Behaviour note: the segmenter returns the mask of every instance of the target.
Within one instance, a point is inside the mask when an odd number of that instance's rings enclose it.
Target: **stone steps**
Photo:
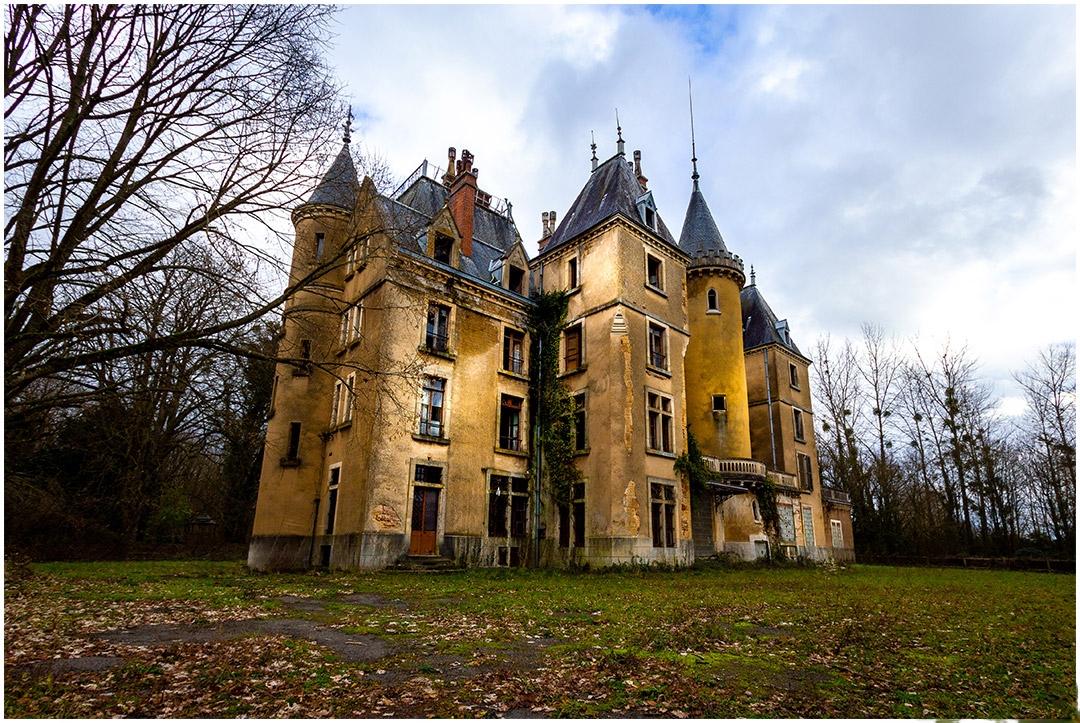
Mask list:
[[[436,555],[408,555],[401,558],[387,569],[421,572],[453,572],[463,570],[451,559]]]

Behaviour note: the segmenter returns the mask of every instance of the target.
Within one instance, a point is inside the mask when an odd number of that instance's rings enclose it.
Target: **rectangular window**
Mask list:
[[[315,233],[315,259],[318,260],[323,257],[325,250],[325,237],[323,233]]]
[[[798,477],[801,489],[805,491],[812,491],[813,487],[811,460],[808,455],[796,452]]]
[[[503,394],[501,397],[499,446],[503,449],[517,451],[521,451],[521,415],[523,399],[518,397]]]
[[[564,332],[564,370],[568,372],[580,369],[582,365],[582,327],[580,323],[569,327]]]
[[[649,450],[667,453],[673,453],[673,407],[671,398],[652,391],[647,391],[647,412],[648,422],[647,426]]]
[[[450,266],[452,260],[453,240],[447,236],[437,235],[434,244],[434,259]]]
[[[525,295],[525,280],[526,274],[524,270],[518,267],[510,265],[508,273],[509,289],[515,293]]]
[[[651,483],[651,512],[653,543],[653,547],[675,547],[675,505],[674,486],[669,484]]]
[[[525,374],[524,361],[524,334],[519,331],[508,328],[504,330],[503,349],[503,369],[516,374]]]
[[[290,461],[295,461],[299,460],[301,432],[301,422],[291,422],[290,425],[288,443],[286,455],[286,459]]]
[[[797,366],[793,363],[789,363],[789,367],[790,387],[798,389],[799,387],[799,377],[798,370]]]
[[[794,542],[795,540],[794,507],[789,504],[778,504],[777,509],[779,517],[779,536],[782,541]]]
[[[330,427],[332,428],[337,425],[339,417],[339,410],[342,394],[342,383],[339,381],[335,381],[332,398],[332,403],[330,419]]]
[[[363,308],[361,304],[357,304],[350,308],[350,341],[355,341],[359,340],[361,336],[363,317]]]
[[[816,546],[813,522],[813,514],[812,507],[808,506],[802,506],[802,520],[803,524],[805,545],[808,547]]]
[[[575,547],[584,547],[585,543],[585,483],[575,483],[573,489],[573,534]]]
[[[803,413],[800,409],[793,408],[794,430],[794,436],[796,441],[805,441],[805,433],[803,417]]]
[[[346,276],[353,274],[356,268],[356,259],[357,251],[355,246],[353,246],[348,250],[346,265]]]
[[[523,478],[514,478],[494,474],[490,479],[489,496],[488,536],[493,537],[523,537],[527,536],[528,482]]]
[[[722,394],[714,394],[712,397],[712,412],[726,412],[726,396]]]
[[[647,285],[658,290],[663,290],[663,262],[659,259],[647,253],[646,258]]]
[[[571,531],[570,506],[565,504],[558,504],[559,526],[559,547],[566,548],[570,547]]]
[[[343,404],[344,408],[342,416],[344,422],[348,422],[352,420],[355,397],[355,373],[350,373],[347,378],[345,383]]]
[[[586,393],[582,392],[574,396],[574,447],[575,451],[584,451],[588,448],[586,426]]]
[[[832,548],[840,548],[844,547],[843,533],[843,529],[841,521],[836,519],[831,519],[830,523],[832,543]]]
[[[443,352],[448,351],[448,328],[450,308],[442,304],[430,303],[428,311],[425,341],[425,347],[429,350]]]
[[[427,378],[422,390],[419,434],[432,437],[442,437],[444,432],[443,414],[444,410],[444,396],[446,384],[446,379],[432,376]]]
[[[414,472],[414,481],[431,485],[440,485],[442,482],[442,468],[437,466],[430,465],[416,464]]]
[[[574,289],[579,285],[578,272],[578,261],[575,257],[568,261],[567,270],[567,275],[568,289]]]
[[[339,345],[343,347],[348,343],[350,326],[350,312],[348,309],[340,314],[339,337]]]
[[[668,369],[667,356],[666,329],[662,326],[650,322],[648,325],[648,341],[649,365],[657,368],[666,370]]]
[[[327,505],[327,512],[325,530],[325,534],[329,535],[333,534],[335,526],[338,494],[338,487],[340,476],[340,467],[335,467],[330,470],[330,474]]]

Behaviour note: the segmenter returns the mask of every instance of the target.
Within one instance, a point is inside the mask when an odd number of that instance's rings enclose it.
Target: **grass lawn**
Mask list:
[[[806,568],[707,568],[676,572],[563,573],[554,571],[480,570],[446,574],[382,573],[253,574],[235,562],[33,564],[30,575],[5,577],[5,713],[8,717],[205,716],[461,717],[528,716],[1063,718],[1075,717],[1075,576],[1034,573],[857,566],[838,570]]]

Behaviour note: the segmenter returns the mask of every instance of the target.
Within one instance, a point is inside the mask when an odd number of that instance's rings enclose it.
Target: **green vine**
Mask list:
[[[754,487],[753,491],[758,502],[759,509],[765,529],[767,534],[778,536],[780,531],[780,521],[777,503],[777,492],[775,486],[766,479],[763,483]]]
[[[567,314],[568,298],[564,292],[553,291],[533,295],[534,306],[530,316],[529,327],[531,338],[530,371],[532,394],[531,404],[534,429],[538,430],[539,449],[542,461],[542,481],[557,504],[568,504],[572,498],[573,485],[581,480],[580,472],[574,463],[574,403],[569,391],[558,377],[560,341]]]
[[[674,466],[676,470],[686,476],[692,489],[701,491],[706,489],[707,482],[715,476],[707,467],[695,436],[689,429],[687,435],[687,450],[675,460]]]

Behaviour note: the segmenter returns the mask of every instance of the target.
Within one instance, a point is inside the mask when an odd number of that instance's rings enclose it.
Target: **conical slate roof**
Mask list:
[[[640,218],[636,203],[646,192],[642,190],[631,166],[622,154],[617,154],[602,164],[594,171],[544,248],[545,252],[558,246],[587,231],[613,216],[620,213],[637,225],[655,233],[673,246],[677,246],[671,233],[657,212],[657,230],[649,229]]]
[[[776,327],[777,317],[758,289],[754,282],[741,290],[740,297],[743,322],[743,331],[744,349],[748,350],[768,344],[778,344],[801,356],[804,356],[790,337],[790,334],[782,335]]]
[[[679,241],[680,248],[692,257],[697,257],[709,252],[726,252],[727,248],[704,198],[695,181],[695,187],[690,198]]]
[[[355,206],[359,184],[356,170],[349,152],[349,144],[345,142],[328,170],[308,200],[307,204],[319,204],[335,206],[351,211]]]

